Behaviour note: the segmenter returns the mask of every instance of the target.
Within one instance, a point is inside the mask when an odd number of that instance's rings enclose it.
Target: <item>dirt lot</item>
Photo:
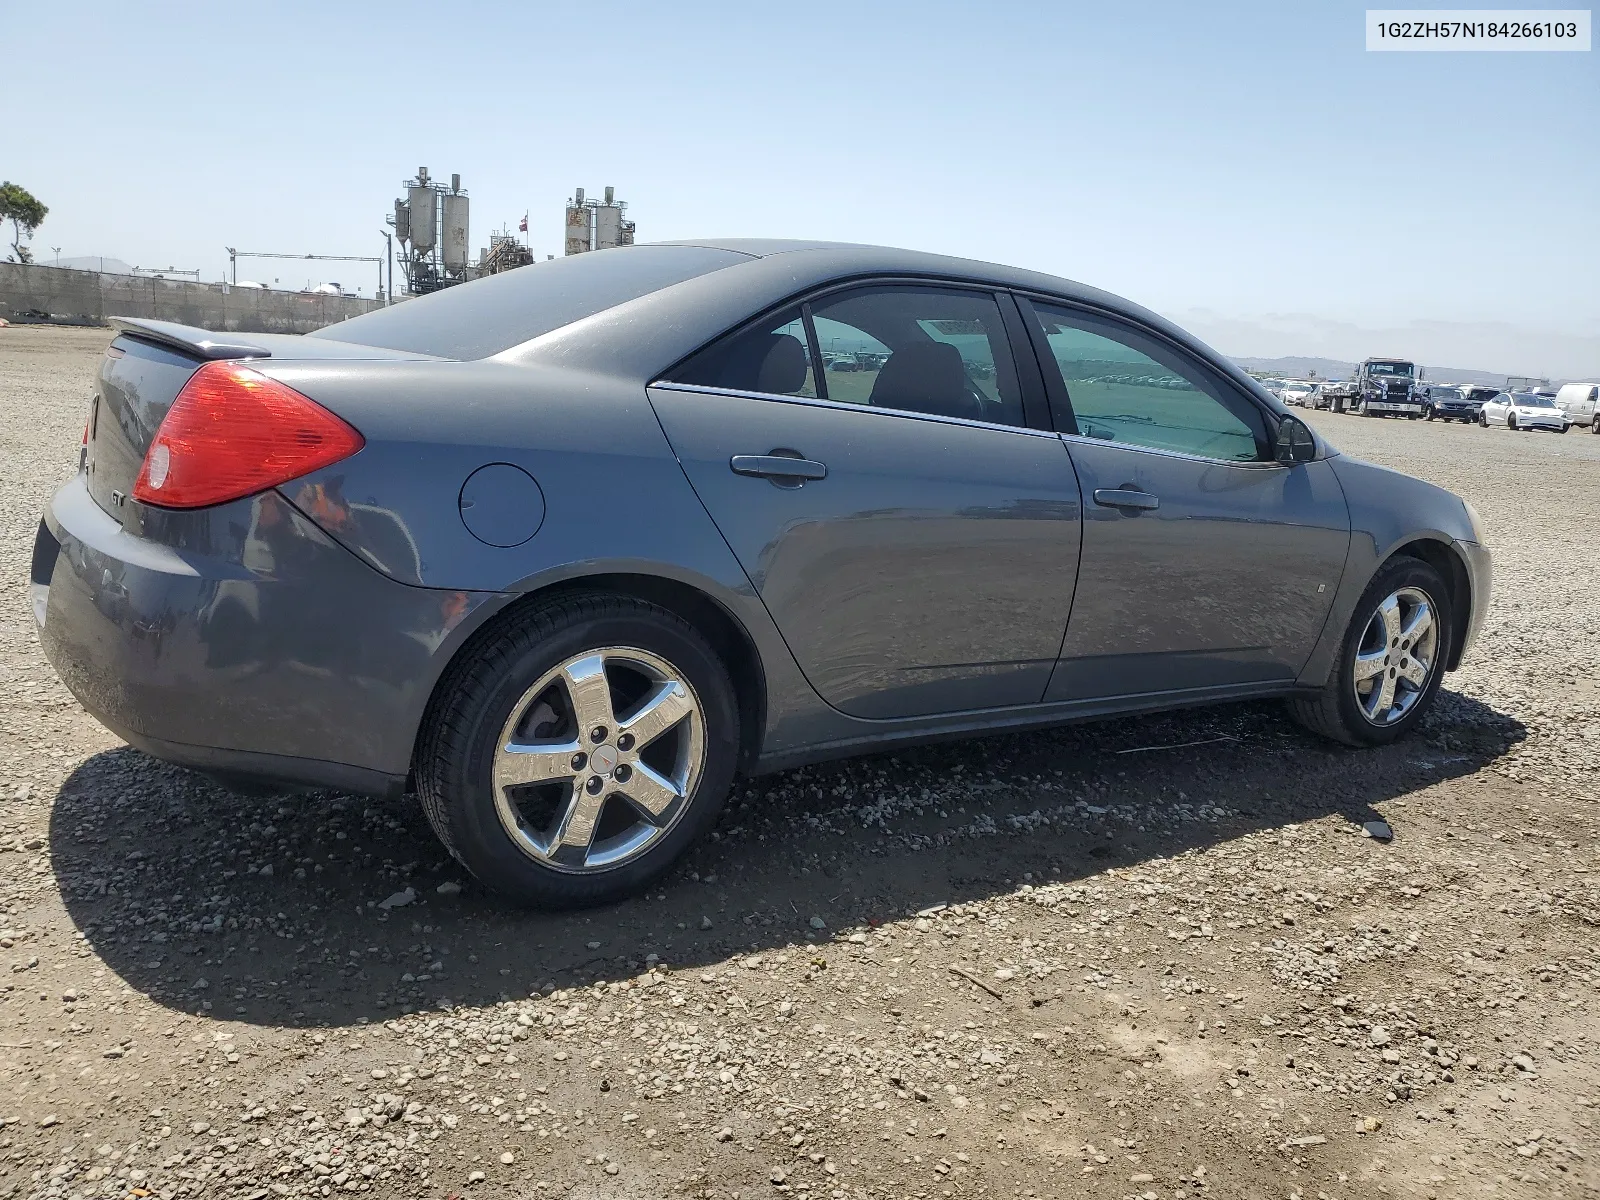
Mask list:
[[[774,776],[742,785],[718,833],[650,896],[608,911],[560,916],[513,914],[482,894],[448,862],[417,808],[329,794],[245,800],[123,747],[80,710],[41,658],[25,587],[40,507],[71,471],[103,331],[0,329],[0,986],[0,1196],[34,1196],[735,1197],[1144,1197],[1578,1196],[1600,1192],[1593,1108],[1600,1096],[1596,753],[1599,749],[1600,438],[1312,415],[1342,448],[1457,489],[1486,517],[1498,560],[1490,624],[1420,736],[1378,752],[1322,744],[1264,704],[984,740]],[[1364,821],[1390,822],[1392,843],[1363,836]]]

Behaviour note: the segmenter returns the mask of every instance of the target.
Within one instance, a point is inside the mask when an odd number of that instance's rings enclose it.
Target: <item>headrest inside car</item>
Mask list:
[[[770,334],[771,345],[760,365],[755,390],[779,394],[791,394],[800,391],[804,386],[807,370],[807,357],[804,346],[799,339],[789,334]]]

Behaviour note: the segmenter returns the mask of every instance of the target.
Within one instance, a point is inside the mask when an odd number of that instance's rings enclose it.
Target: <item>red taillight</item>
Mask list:
[[[194,508],[212,505],[260,492],[346,458],[363,448],[364,439],[354,428],[301,393],[242,364],[218,361],[204,364],[186,382],[165,417],[147,451],[132,493],[135,499],[148,504],[174,508]]]

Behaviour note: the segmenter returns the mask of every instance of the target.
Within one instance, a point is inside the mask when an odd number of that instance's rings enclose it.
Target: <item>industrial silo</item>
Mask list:
[[[615,204],[610,203],[594,207],[595,229],[595,249],[613,248],[621,244],[622,209]]]
[[[586,252],[592,249],[592,237],[590,223],[590,206],[585,204],[584,191],[581,187],[575,191],[575,199],[567,204],[565,218],[565,255],[571,255]]]
[[[469,197],[456,191],[443,195],[442,239],[441,246],[443,262],[446,268],[455,269],[465,266],[468,258],[469,228]]]
[[[434,248],[437,232],[437,217],[435,209],[435,195],[431,187],[423,184],[408,188],[411,242],[413,250],[424,253]]]

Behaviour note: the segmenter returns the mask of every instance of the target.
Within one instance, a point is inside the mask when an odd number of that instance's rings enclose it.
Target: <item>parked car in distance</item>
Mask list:
[[[29,590],[44,652],[89,712],[141,750],[230,780],[397,795],[412,785],[443,846],[485,885],[529,905],[597,904],[640,890],[712,828],[735,776],[946,738],[1247,698],[1280,697],[1309,731],[1352,746],[1387,745],[1416,728],[1480,627],[1490,594],[1490,558],[1472,508],[1443,488],[1341,454],[1234,365],[1152,311],[1040,272],[879,247],[736,239],[603,249],[446,288],[300,336],[220,333],[159,321],[121,319],[95,384],[77,475],[48,502],[33,551]],[[881,354],[870,372],[819,369],[829,340]]]
[[[1466,423],[1476,423],[1482,407],[1482,401],[1469,399],[1466,394],[1467,389],[1452,386],[1435,384],[1426,386],[1426,420],[1431,421],[1436,419],[1460,421]]]
[[[1286,381],[1279,393],[1279,398],[1287,405],[1301,407],[1306,407],[1307,399],[1317,385],[1308,381]]]
[[[1594,434],[1600,434],[1600,399],[1600,384],[1590,383],[1564,384],[1558,391],[1555,402],[1573,424],[1586,427]]]
[[[1526,393],[1499,393],[1481,407],[1478,424],[1486,426],[1503,424],[1513,431],[1541,429],[1565,433],[1571,424],[1570,418],[1548,396]]]

